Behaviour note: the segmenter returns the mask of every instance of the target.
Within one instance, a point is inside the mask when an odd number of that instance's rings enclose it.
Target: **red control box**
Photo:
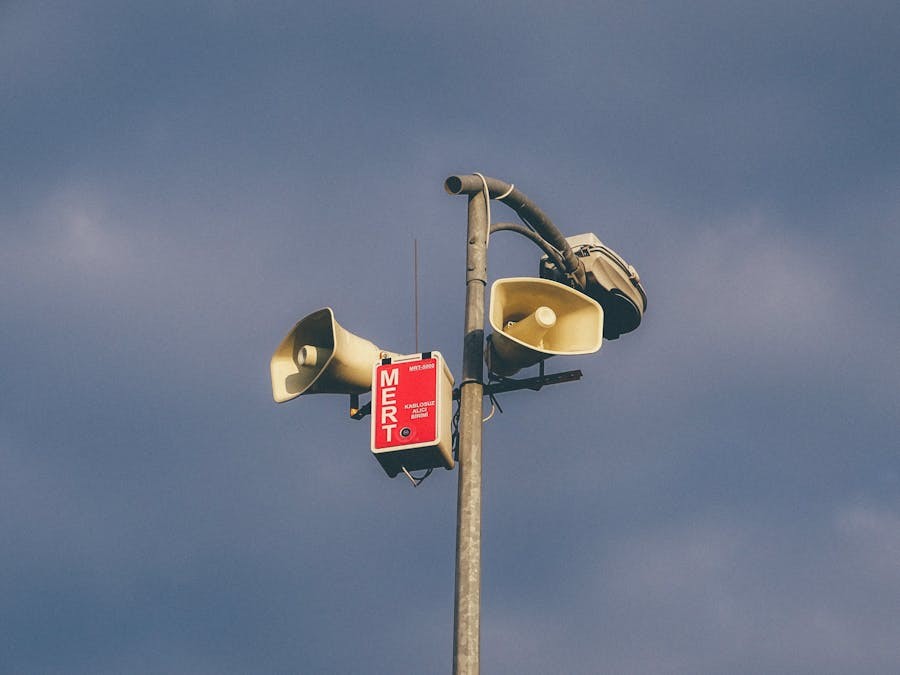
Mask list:
[[[381,361],[374,366],[372,393],[372,419],[371,450],[391,478],[404,469],[410,471],[440,467],[453,469],[451,428],[453,379],[440,352],[428,352]]]

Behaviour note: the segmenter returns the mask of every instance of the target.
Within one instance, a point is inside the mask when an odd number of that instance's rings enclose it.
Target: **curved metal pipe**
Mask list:
[[[586,285],[586,278],[584,266],[574,253],[562,233],[547,215],[523,193],[512,185],[494,178],[485,177],[490,197],[494,199],[501,197],[500,201],[510,207],[544,239],[561,253],[565,272],[582,291]],[[446,179],[444,185],[446,191],[452,195],[466,194],[470,195],[484,191],[484,183],[479,175],[453,175]]]

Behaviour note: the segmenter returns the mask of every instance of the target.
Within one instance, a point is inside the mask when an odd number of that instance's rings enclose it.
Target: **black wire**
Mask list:
[[[551,244],[532,228],[530,229],[516,223],[501,222],[492,224],[490,227],[491,234],[498,231],[511,231],[526,237],[534,243],[546,253],[551,263],[561,272],[565,273],[565,264],[562,254]]]
[[[533,231],[537,232],[537,230],[534,226],[526,217],[521,214],[520,213],[516,212],[521,221],[529,228]]]
[[[451,450],[454,461],[459,461],[459,432],[460,410],[460,402],[457,400],[457,407],[452,419]]]
[[[417,487],[427,478],[430,476],[433,470],[434,469],[430,468],[420,477],[415,477],[410,471],[409,474],[413,480],[414,486]]]

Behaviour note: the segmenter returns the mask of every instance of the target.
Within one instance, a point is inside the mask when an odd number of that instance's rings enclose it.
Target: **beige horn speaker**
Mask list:
[[[532,278],[507,278],[495,281],[491,288],[489,318],[493,333],[485,355],[490,372],[503,376],[511,375],[522,369],[554,355],[573,355],[593,353],[599,350],[602,344],[603,310],[597,302],[583,294],[555,281]]]
[[[305,394],[331,393],[342,394],[358,394],[371,390],[373,365],[383,357],[397,357],[394,353],[384,351],[371,342],[348,331],[338,324],[331,308],[326,307],[310,314],[299,321],[277,347],[270,361],[270,368],[273,397],[276,402],[281,403]]]

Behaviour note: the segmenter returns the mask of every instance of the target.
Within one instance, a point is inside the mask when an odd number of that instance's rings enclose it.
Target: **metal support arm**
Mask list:
[[[556,249],[561,252],[567,273],[580,290],[584,290],[586,283],[586,276],[584,266],[574,253],[566,238],[547,215],[523,193],[513,185],[494,178],[485,177],[491,199],[501,197],[500,201],[511,208],[543,238]],[[446,191],[453,195],[465,194],[469,196],[483,192],[484,186],[481,176],[474,175],[455,175],[447,178],[444,185]]]

